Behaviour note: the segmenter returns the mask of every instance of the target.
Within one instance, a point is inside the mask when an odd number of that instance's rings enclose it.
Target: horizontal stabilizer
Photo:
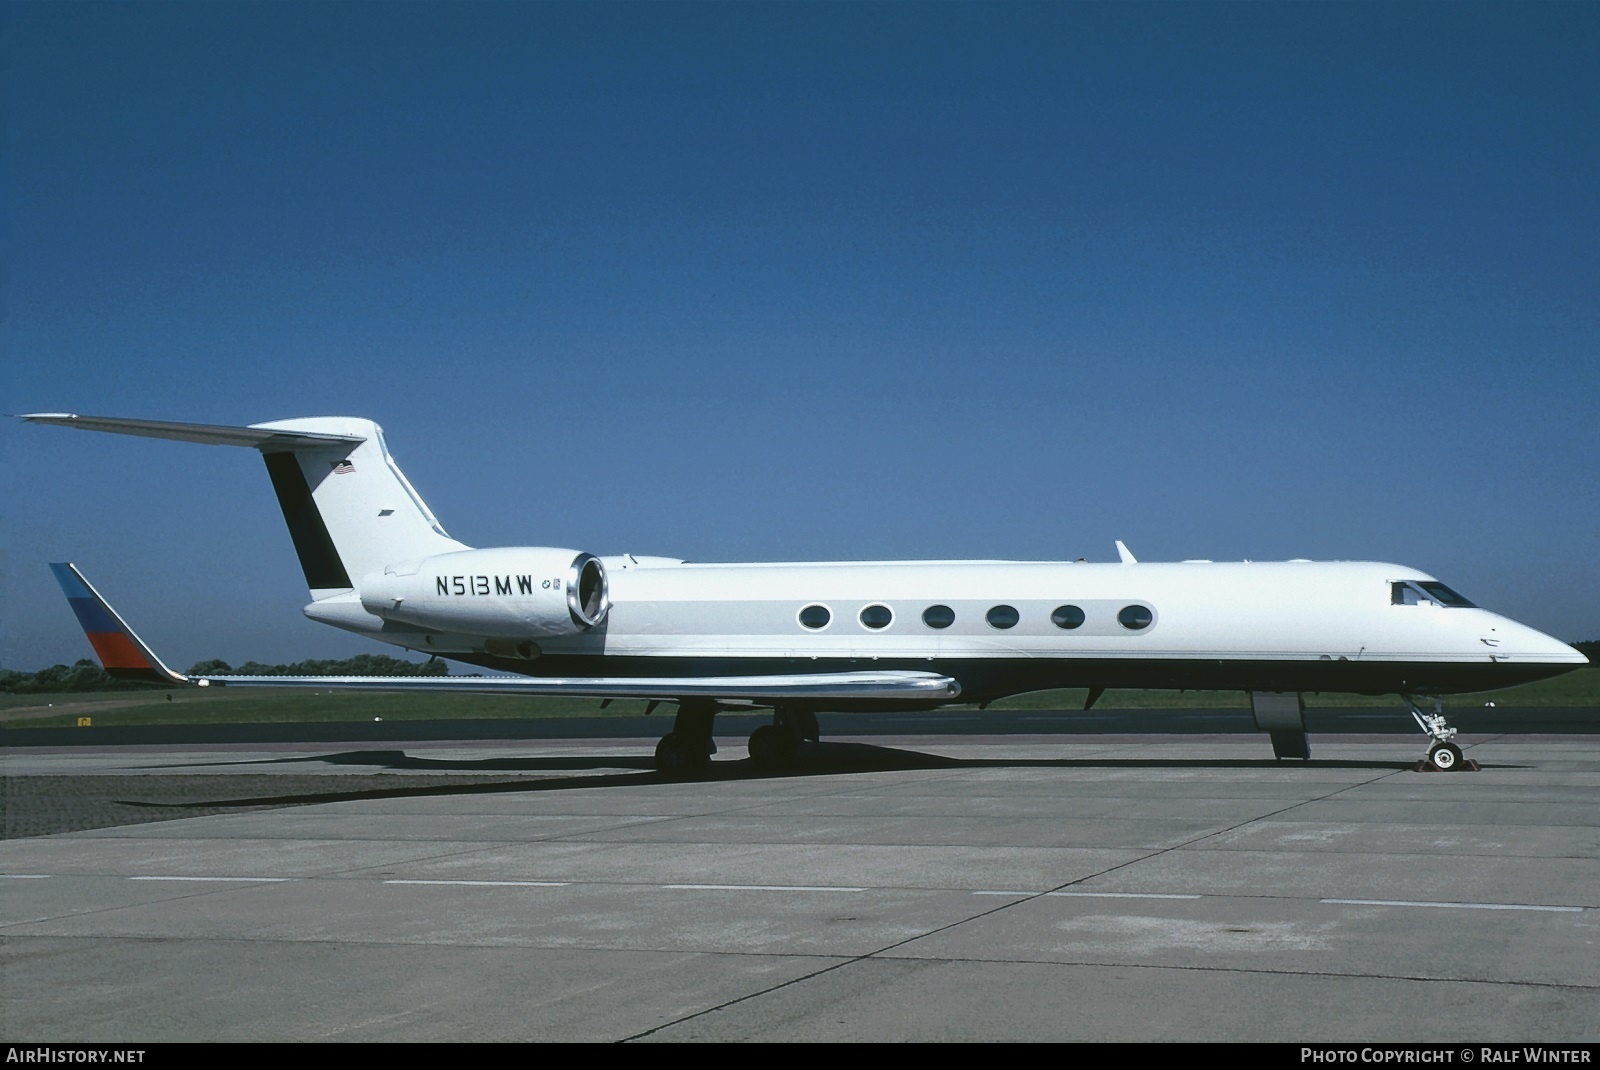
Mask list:
[[[365,439],[360,436],[276,429],[269,427],[233,426],[89,416],[65,413],[33,413],[19,416],[24,421],[96,431],[209,444],[251,447],[267,452],[285,452],[300,449],[360,444]]]
[[[50,567],[102,665],[108,674],[116,678],[187,687],[193,681],[163,664],[71,563],[52,563]]]

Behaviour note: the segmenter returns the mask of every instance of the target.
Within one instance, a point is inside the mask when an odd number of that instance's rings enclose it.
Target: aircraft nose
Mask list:
[[[1562,641],[1523,624],[1503,618],[1495,618],[1489,627],[1482,629],[1480,640],[1488,652],[1500,660],[1509,660],[1579,666],[1588,664],[1588,659],[1584,654]]]

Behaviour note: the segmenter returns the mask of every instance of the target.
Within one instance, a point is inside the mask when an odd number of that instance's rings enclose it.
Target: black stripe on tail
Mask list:
[[[309,588],[314,589],[349,588],[353,586],[318,509],[297,458],[291,452],[269,452],[263,456]]]

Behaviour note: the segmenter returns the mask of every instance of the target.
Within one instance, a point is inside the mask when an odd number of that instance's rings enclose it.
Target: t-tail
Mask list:
[[[55,412],[23,415],[26,421],[97,431],[211,444],[251,447],[261,451],[314,601],[351,591],[361,578],[390,564],[468,548],[450,537],[389,455],[380,426],[369,420],[350,417],[305,418],[244,426],[229,426],[85,416]]]

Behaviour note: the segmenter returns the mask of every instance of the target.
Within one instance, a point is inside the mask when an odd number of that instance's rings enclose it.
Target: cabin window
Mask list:
[[[874,604],[863,608],[859,615],[860,623],[866,628],[877,630],[887,627],[893,621],[893,614],[890,608],[881,604]]]
[[[1124,627],[1130,630],[1141,630],[1150,626],[1153,622],[1153,613],[1148,607],[1140,605],[1130,605],[1123,608],[1118,614],[1118,621]]]
[[[921,616],[925,625],[934,629],[943,629],[952,625],[955,619],[955,613],[950,607],[943,605],[934,605],[926,609]]]
[[[1054,625],[1064,630],[1070,630],[1078,628],[1085,622],[1086,618],[1084,611],[1075,605],[1064,605],[1056,608],[1051,615],[1051,620]]]
[[[831,622],[831,613],[827,607],[819,604],[813,604],[805,607],[798,614],[799,623],[804,627],[811,630],[819,630],[826,627]]]
[[[1008,629],[1014,627],[1021,617],[1014,607],[1007,605],[998,605],[991,608],[986,615],[987,622],[996,629]]]

